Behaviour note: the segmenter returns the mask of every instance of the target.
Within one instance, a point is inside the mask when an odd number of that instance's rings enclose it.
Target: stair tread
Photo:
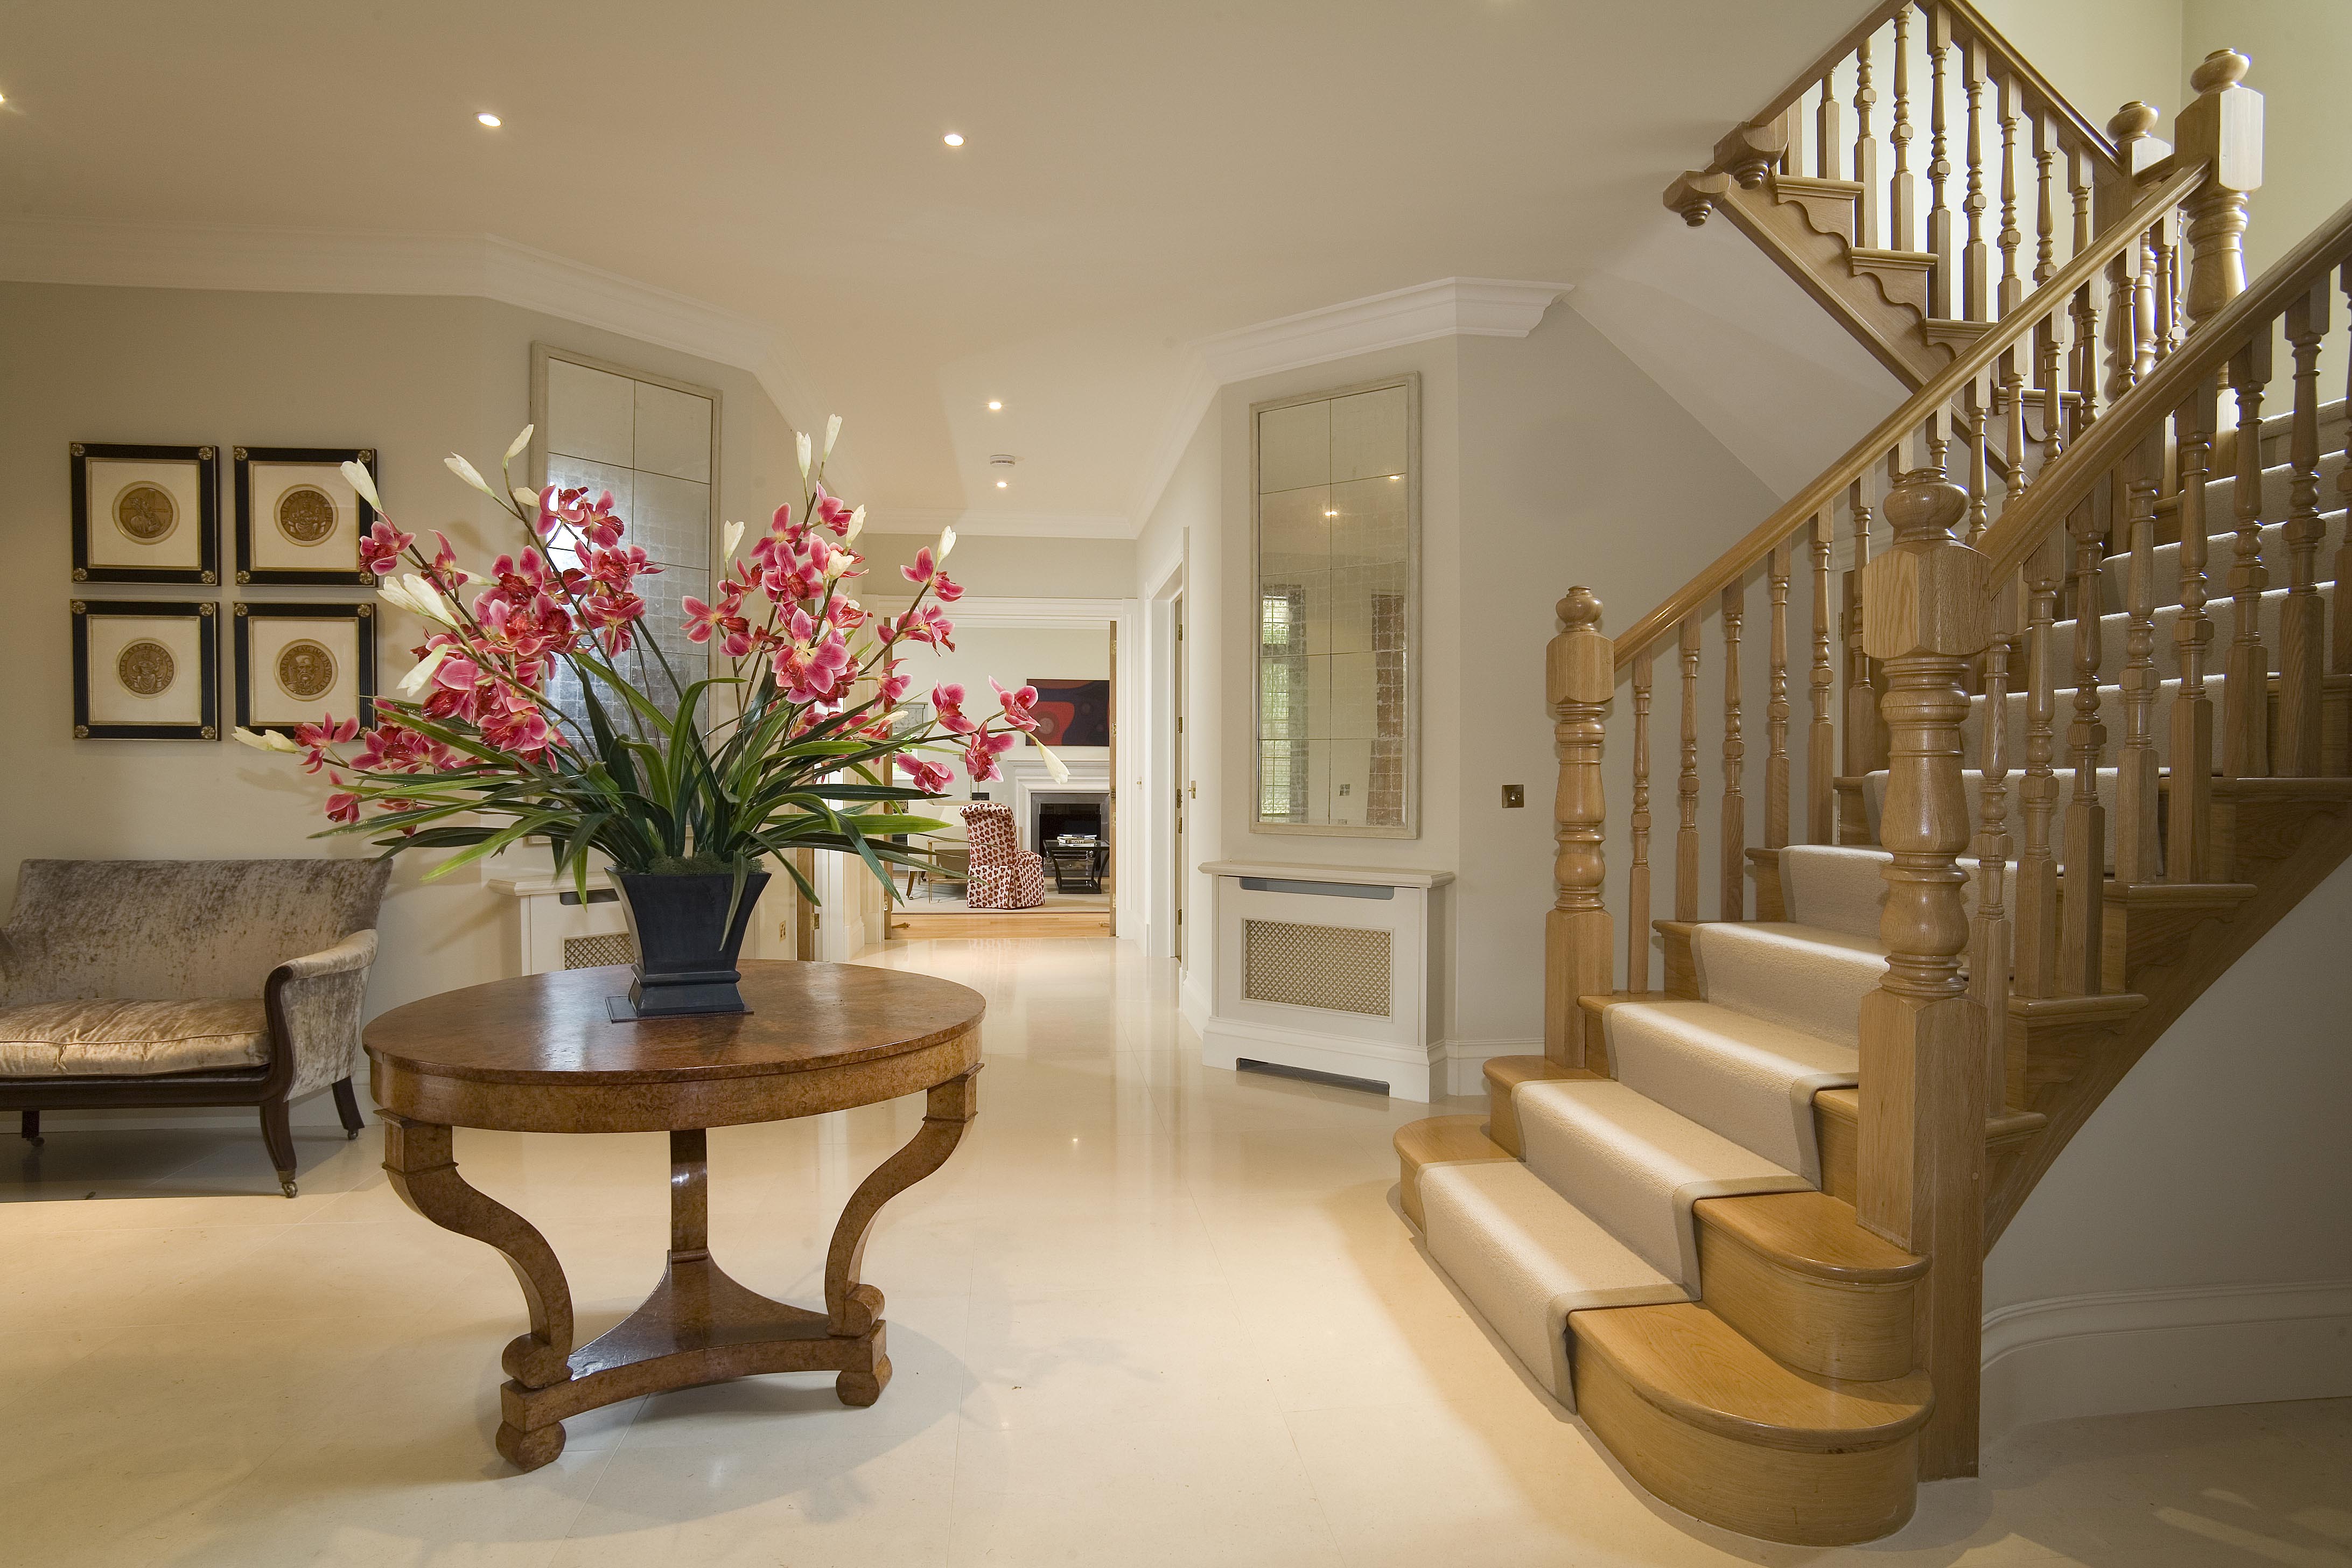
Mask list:
[[[1853,1083],[1858,1078],[1859,1058],[1854,1047],[1707,1001],[1651,998],[1610,1007],[1601,1015],[1612,1062],[1620,1083],[1778,1166],[1817,1183],[1821,1172],[1811,1109],[1811,1095],[1821,1088]]]
[[[1884,972],[1886,949],[1874,938],[1801,922],[1716,921],[1699,923],[1691,933],[1691,949],[1703,998],[1842,1043],[1857,1044],[1860,1004],[1864,995],[1876,987]]]
[[[1786,1268],[1844,1283],[1860,1284],[1889,1283],[1916,1279],[1925,1273],[1929,1260],[1906,1252],[1860,1226],[1852,1205],[1819,1191],[1707,1198],[1699,1205],[1702,1223],[1733,1234],[1756,1251]]]
[[[1918,1373],[1878,1383],[1843,1382],[1797,1371],[1772,1358],[1701,1304],[1685,1302],[1580,1312],[1570,1321],[1578,1357],[1600,1355],[1646,1400],[1683,1422],[1742,1442],[1795,1451],[1837,1451],[1896,1442],[1924,1425],[1934,1402],[1927,1378]]]
[[[1489,1058],[1483,1068],[1484,1076],[1491,1088],[1499,1088],[1507,1093],[1522,1082],[1599,1078],[1606,1076],[1588,1069],[1560,1066],[1541,1056],[1522,1055]]]
[[[1437,1163],[1514,1158],[1509,1152],[1492,1142],[1486,1131],[1485,1116],[1477,1113],[1461,1113],[1428,1118],[1398,1128],[1392,1140],[1396,1152],[1408,1163],[1416,1176],[1423,1167]]]

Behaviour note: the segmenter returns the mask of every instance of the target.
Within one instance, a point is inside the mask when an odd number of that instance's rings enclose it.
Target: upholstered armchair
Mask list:
[[[38,1146],[42,1109],[257,1105],[266,1145],[287,1197],[298,1192],[289,1103],[320,1089],[331,1089],[344,1129],[354,1138],[362,1126],[352,1079],[361,1061],[361,1014],[389,864],[380,860],[260,859],[205,861],[24,861],[13,911],[0,936],[0,1108],[21,1110],[24,1137]]]
[[[1043,862],[1038,855],[1019,849],[1011,807],[999,803],[977,803],[961,807],[970,849],[966,902],[971,910],[1024,910],[1040,907],[1044,897]]]

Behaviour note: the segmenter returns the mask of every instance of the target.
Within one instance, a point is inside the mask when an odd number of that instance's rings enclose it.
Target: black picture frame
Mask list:
[[[232,448],[235,508],[235,582],[238,584],[288,584],[343,586],[374,584],[376,576],[356,560],[349,569],[309,571],[256,565],[251,468],[252,463],[310,463],[328,466],[355,461],[366,468],[372,479],[378,478],[377,451],[373,447],[324,448],[237,446]],[[380,516],[363,496],[354,495],[357,534],[363,536]]]
[[[218,582],[220,519],[216,447],[72,442],[69,447],[72,517],[72,577],[76,583],[214,584]],[[197,474],[197,563],[191,567],[153,568],[93,563],[90,465],[93,459],[195,464]]]
[[[255,731],[292,735],[293,721],[255,721],[253,648],[253,623],[267,620],[351,621],[353,626],[356,667],[353,674],[359,698],[356,715],[362,728],[373,725],[378,668],[373,601],[347,602],[236,603],[233,608],[235,665],[234,706],[236,725]],[[351,713],[336,713],[338,719],[352,717]]]
[[[147,739],[217,741],[219,696],[218,607],[213,601],[136,600],[100,601],[78,599],[72,600],[74,738],[93,740]],[[193,721],[152,723],[94,721],[91,717],[91,622],[104,618],[176,619],[184,616],[199,623],[198,718]]]

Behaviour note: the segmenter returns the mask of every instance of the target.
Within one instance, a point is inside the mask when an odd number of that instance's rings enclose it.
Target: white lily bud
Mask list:
[[[426,689],[441,664],[452,656],[452,649],[446,645],[431,648],[399,683],[398,689],[404,696],[415,697]]]
[[[935,563],[943,563],[956,543],[957,536],[951,525],[944,528],[934,553]]]
[[[810,437],[805,431],[796,435],[798,462],[802,476],[805,479],[810,472],[813,458],[813,448]]]
[[[505,461],[509,463],[528,447],[535,431],[535,425],[526,425],[514,439],[505,453]]]
[[[1071,775],[1066,764],[1052,751],[1032,736],[1032,742],[1047,769],[1048,773],[1055,783],[1066,783]]]
[[[722,535],[722,557],[728,559],[732,559],[745,531],[745,524],[740,521],[730,521],[724,524]]]
[[[407,589],[420,614],[431,619],[455,628],[458,624],[458,617],[453,607],[433,585],[420,576],[411,574],[405,579]]]
[[[523,486],[515,486],[510,492],[517,504],[534,519],[536,519],[540,503],[540,493]]]
[[[355,461],[346,461],[341,464],[341,472],[357,494],[380,514],[383,510],[373,477],[365,467]]]
[[[445,466],[471,487],[492,499],[499,499],[499,492],[492,489],[468,461],[461,456],[453,454],[445,459]]]
[[[833,450],[843,424],[842,416],[836,414],[830,416],[824,448],[824,454],[828,459]]]
[[[866,507],[861,504],[854,510],[843,540],[845,545],[854,542],[862,531],[866,519]]]
[[[845,550],[835,549],[830,552],[823,574],[827,580],[836,580],[851,570],[856,563],[851,553]]]
[[[268,744],[269,736],[243,726],[236,726],[232,732],[233,739],[240,743],[259,751],[268,751],[274,749]]]

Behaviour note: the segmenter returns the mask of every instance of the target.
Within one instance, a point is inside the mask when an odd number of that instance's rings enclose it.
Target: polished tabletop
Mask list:
[[[376,1017],[363,1030],[364,1047],[377,1061],[428,1077],[517,1085],[677,1083],[796,1073],[878,1060],[948,1041],[975,1027],[986,1005],[978,992],[932,976],[865,966],[795,961],[745,961],[739,987],[750,1012],[614,1022],[606,1011],[607,998],[627,993],[632,971],[625,965],[553,972],[488,983],[412,1002]]]

